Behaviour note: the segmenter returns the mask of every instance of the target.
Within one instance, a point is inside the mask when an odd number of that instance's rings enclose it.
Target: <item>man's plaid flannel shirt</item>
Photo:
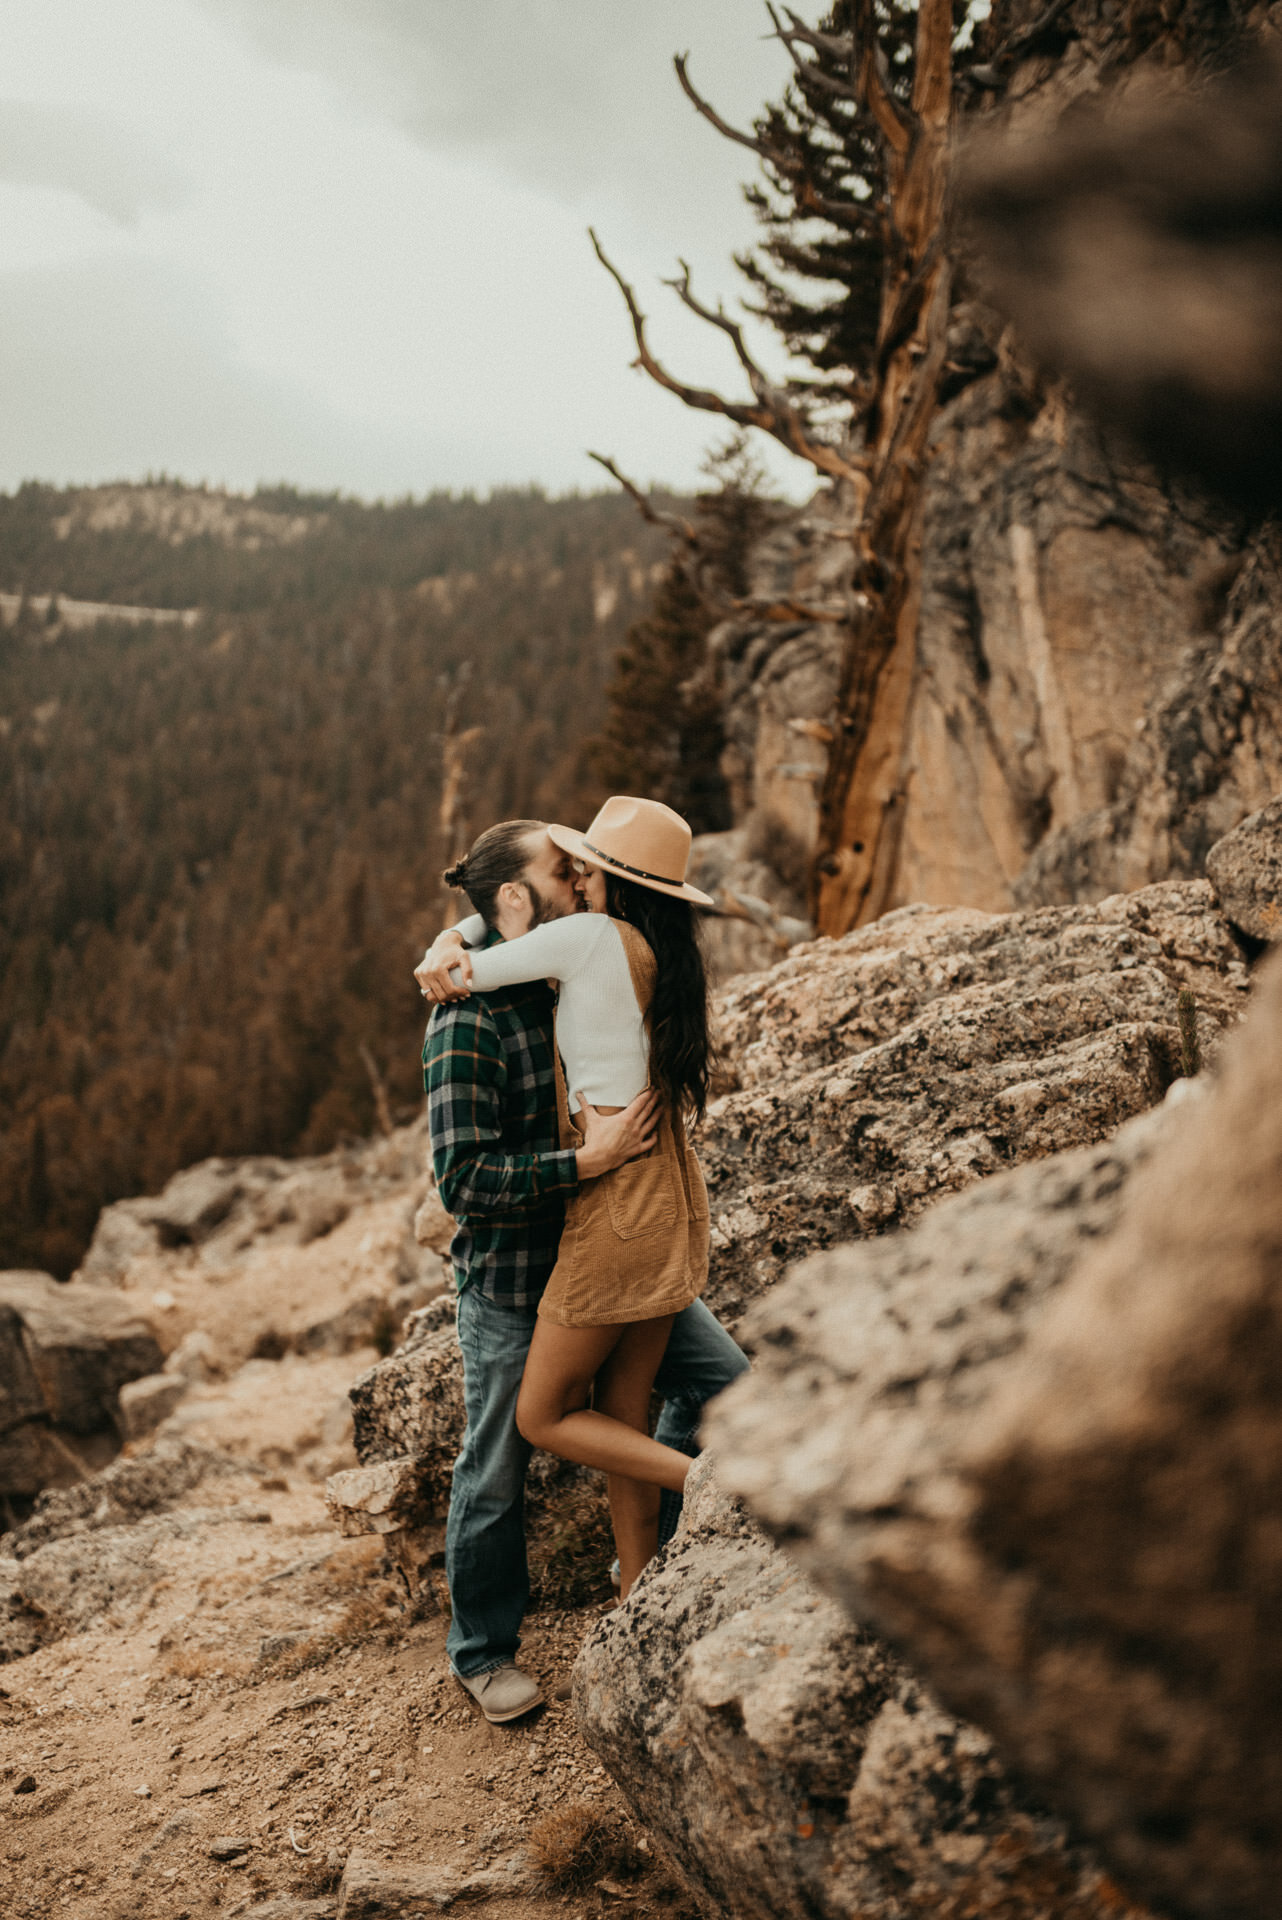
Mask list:
[[[433,1010],[424,1043],[423,1063],[434,1171],[441,1200],[458,1225],[450,1249],[459,1291],[473,1284],[498,1304],[515,1308],[535,1307],[555,1264],[567,1199],[578,1186],[574,1152],[558,1148],[553,1029],[554,994],[544,981],[480,994]],[[492,931],[486,946],[500,938]]]

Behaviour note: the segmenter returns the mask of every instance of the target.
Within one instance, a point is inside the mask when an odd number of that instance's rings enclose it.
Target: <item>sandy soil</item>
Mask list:
[[[590,1866],[587,1890],[561,1894],[519,1863],[547,1816],[576,1806],[610,1815],[622,1834],[624,1809],[598,1760],[579,1740],[569,1702],[557,1699],[596,1607],[532,1615],[521,1655],[550,1702],[539,1716],[503,1729],[484,1723],[446,1669],[444,1589],[411,1608],[376,1539],[342,1540],[327,1523],[322,1476],[350,1460],[344,1389],[375,1357],[368,1352],[251,1362],[228,1379],[196,1389],[167,1428],[224,1454],[229,1464],[148,1525],[145,1584],[88,1629],[0,1669],[0,1914],[10,1920],[65,1914],[100,1920],[196,1920],[206,1915],[317,1916],[337,1911],[335,1891],[349,1855],[423,1864],[455,1877],[516,1859],[511,1894],[468,1900],[470,1909],[522,1916],[678,1912],[682,1903],[632,1839]]]

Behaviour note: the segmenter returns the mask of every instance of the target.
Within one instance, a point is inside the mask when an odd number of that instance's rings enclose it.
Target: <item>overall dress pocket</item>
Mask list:
[[[649,1154],[622,1165],[602,1179],[611,1229],[619,1240],[634,1240],[650,1234],[670,1234],[678,1219],[678,1203],[672,1155],[664,1150],[666,1143],[662,1137]]]

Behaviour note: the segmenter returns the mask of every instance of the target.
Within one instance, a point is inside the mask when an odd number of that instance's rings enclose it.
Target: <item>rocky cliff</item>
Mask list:
[[[729,1073],[702,1140],[718,1232],[712,1298],[757,1347],[755,1398],[726,1404],[720,1479],[702,1466],[682,1534],[619,1613],[576,1608],[609,1559],[593,1502],[547,1462],[531,1501],[541,1595],[526,1656],[555,1680],[592,1622],[576,1685],[580,1735],[559,1704],[545,1730],[476,1742],[450,1709],[432,1562],[460,1420],[457,1361],[439,1250],[448,1227],[426,1185],[421,1126],[317,1162],[211,1162],[106,1215],[76,1288],[155,1334],[134,1364],[158,1370],[122,1390],[115,1432],[133,1432],[122,1461],[43,1501],[0,1547],[0,1628],[11,1700],[56,1706],[59,1745],[37,1750],[15,1722],[54,1859],[70,1862],[83,1825],[41,1757],[46,1750],[82,1784],[97,1778],[88,1741],[117,1740],[166,1817],[154,1836],[131,1798],[125,1876],[168,1847],[178,1873],[228,1878],[206,1849],[237,1837],[242,1868],[276,1833],[284,1862],[321,1833],[350,1903],[515,1894],[533,1904],[548,1890],[521,1850],[526,1827],[579,1793],[588,1809],[620,1788],[633,1819],[707,1912],[1119,1920],[1153,1880],[1142,1835],[1172,1812],[1160,1768],[1133,1844],[1124,1799],[1079,1746],[1092,1723],[1066,1711],[1083,1674],[1042,1698],[1060,1651],[1032,1628],[1083,1609],[1049,1548],[1017,1635],[1035,1671],[1010,1666],[1011,1582],[1002,1541],[970,1548],[959,1600],[929,1546],[969,1537],[958,1466],[974,1420],[1000,1403],[1072,1286],[1081,1251],[1108,1244],[1131,1190],[1189,1117],[1213,1108],[1187,1069],[1231,1045],[1250,989],[1252,959],[1279,910],[1278,808],[1272,807],[1214,850],[1211,882],[1169,883],[1094,905],[1020,912],[908,909],[839,940],[810,943],[720,997]],[[930,1564],[897,1596],[852,1600],[862,1551],[881,1568],[899,1517]],[[472,1843],[447,1870],[454,1818],[482,1821],[498,1795],[515,1810],[494,1849]],[[255,1813],[228,1837],[205,1816],[174,1826],[188,1790]],[[1120,1667],[1107,1704],[1124,1741],[1144,1679]],[[413,1737],[378,1715],[382,1675],[400,1674]],[[1201,1843],[1176,1836],[1158,1842],[1192,1886]],[[81,1667],[94,1678],[87,1708],[48,1691]],[[1003,1605],[977,1627],[979,1580]],[[351,1384],[359,1465],[338,1397]],[[750,1497],[761,1521],[728,1501],[726,1479]],[[378,1363],[365,1340],[397,1338],[402,1346]],[[346,1690],[300,1677],[316,1668],[344,1675]],[[235,1783],[207,1756],[235,1754]],[[1266,1568],[1263,1534],[1242,1549]],[[1102,1790],[1114,1824],[1091,1812]]]
[[[1010,1757],[1093,1837],[1126,1882],[1172,1914],[1264,1916],[1274,1910],[1279,1870],[1275,1532],[1278,1508],[1278,1209],[1282,1147],[1272,1092],[1282,1060],[1282,973],[1275,963],[1215,1085],[1168,1116],[1136,1122],[1109,1148],[1023,1168],[933,1212],[911,1235],[821,1256],[802,1266],[749,1319],[757,1371],[716,1408],[710,1427],[724,1485],[743,1496],[821,1588],[894,1637],[958,1710],[976,1715]]]
[[[961,291],[952,308],[945,370],[923,470],[911,617],[882,672],[855,774],[840,857],[854,875],[860,925],[904,903],[1007,907],[1098,900],[1119,889],[1199,875],[1209,845],[1282,785],[1282,684],[1276,532],[1260,522],[1276,467],[1265,422],[1275,419],[1276,311],[1273,204],[1277,91],[1267,77],[1174,131],[1160,104],[1105,140],[1066,133],[1049,160],[1048,129],[1074,126],[1086,101],[1161,98],[1160,82],[1223,61],[1235,35],[1275,17],[1177,8],[1156,19],[1077,0],[1054,11],[1007,6],[1000,31],[1025,52],[986,81],[988,108],[967,97],[969,130],[1010,127],[1019,135],[976,193],[980,247],[955,234]],[[734,829],[708,870],[728,898],[745,890],[786,918],[804,916],[836,709],[851,563],[851,502],[829,489],[759,544],[746,614],[714,630],[708,647],[722,695]],[[1201,485],[1161,477],[1192,433],[1199,463],[1238,505],[1218,504]],[[1198,230],[1220,236],[1190,269],[1178,235]],[[1089,416],[1060,370],[1065,363],[1106,406]],[[1116,427],[1119,416],[1164,459],[1162,473]],[[1215,132],[1227,114],[1243,132],[1231,148]]]
[[[917,1409],[915,1428],[941,1448],[994,1388],[1086,1248],[1115,1225],[1128,1182],[1197,1096],[1193,1050],[1212,1063],[1243,1013],[1254,949],[1206,880],[1165,884],[1091,905],[991,915],[977,910],[909,908],[838,940],[800,946],[764,974],[730,983],[717,1005],[733,1085],[714,1102],[702,1141],[715,1227],[710,1301],[753,1341],[761,1384],[726,1410],[726,1471],[748,1484],[741,1456],[806,1429],[813,1451],[781,1477],[789,1491],[832,1462],[891,1516],[902,1449],[891,1422]],[[1083,1920],[1127,1910],[1116,1883],[1008,1767],[998,1743],[944,1705],[915,1668],[829,1601],[704,1474],[679,1539],[584,1649],[576,1692],[583,1727],[630,1802],[712,1912],[908,1916],[993,1912]],[[365,1466],[330,1483],[332,1508],[346,1528],[413,1533],[441,1515],[462,1418],[453,1330],[428,1310],[405,1345],[354,1385],[357,1447]],[[1269,880],[1270,815],[1239,852],[1217,856],[1223,900],[1235,916],[1260,911],[1251,881]],[[807,1253],[798,1275],[834,1273],[832,1317],[816,1326],[785,1267]],[[824,1396],[825,1368],[857,1353],[862,1397]],[[539,1476],[534,1508],[557,1496],[555,1480]],[[771,1529],[787,1540],[791,1526],[758,1501]],[[775,1426],[780,1378],[792,1396]]]
[[[920,613],[911,655],[890,662],[863,761],[868,794],[862,855],[872,875],[863,921],[909,902],[985,908],[1095,900],[1170,877],[1197,877],[1210,845],[1282,786],[1282,662],[1276,536],[1244,534],[1241,518],[1157,477],[1074,408],[1063,386],[1038,378],[991,313],[973,306],[966,324],[991,345],[990,366],[940,409],[925,487]],[[768,964],[788,941],[777,920],[802,920],[841,654],[840,575],[846,553],[838,500],[820,498],[765,546],[753,590],[801,598],[834,617],[818,622],[727,622],[711,636],[724,699],[729,787],[737,825],[700,852],[700,872],[732,907],[737,894],[768,903],[777,919],[734,947],[730,962]]]

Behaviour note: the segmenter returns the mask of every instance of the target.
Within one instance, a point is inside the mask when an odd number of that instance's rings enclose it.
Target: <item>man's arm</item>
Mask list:
[[[578,1175],[573,1150],[556,1150],[540,1153],[506,1151],[502,1144],[503,1093],[507,1071],[498,1038],[477,1002],[435,1015],[428,1032],[424,1064],[433,1165],[442,1204],[456,1219],[515,1211],[558,1195],[568,1197],[577,1189]]]
[[[619,1114],[602,1115],[583,1102],[584,1143],[580,1148],[534,1153],[510,1153],[501,1146],[502,1098],[506,1070],[499,1042],[480,1008],[472,1005],[435,1017],[429,1031],[424,1061],[434,1171],[443,1206],[456,1218],[509,1212],[555,1196],[573,1195],[581,1180],[597,1176],[648,1150],[654,1143],[660,1099],[648,1089]]]
[[[415,976],[425,999],[434,1004],[447,1004],[467,998],[472,986],[471,964],[467,949],[480,944],[485,939],[486,925],[480,915],[470,915],[455,927],[442,931],[415,970]],[[457,968],[458,978],[450,979],[450,968]]]

